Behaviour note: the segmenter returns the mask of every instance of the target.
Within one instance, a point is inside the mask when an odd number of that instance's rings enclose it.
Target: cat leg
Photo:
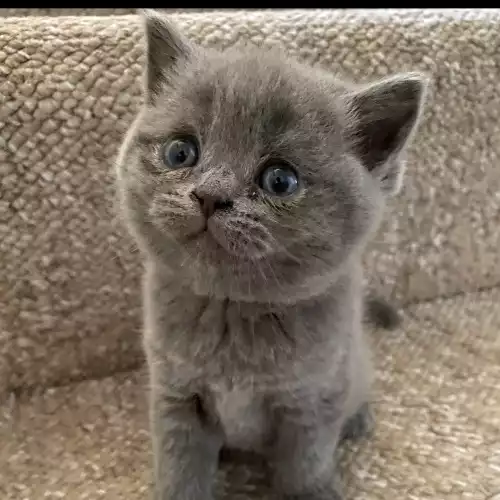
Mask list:
[[[190,395],[185,397],[173,396],[166,394],[164,389],[160,390],[154,388],[153,383],[151,402],[151,425],[154,467],[154,500],[209,500],[213,498],[213,485],[218,463],[218,457],[223,441],[221,431],[214,425],[209,423],[202,413],[199,399],[195,396]]]
[[[355,414],[346,421],[342,428],[340,441],[342,442],[346,440],[356,440],[364,437],[368,437],[372,434],[375,424],[374,418],[369,404],[364,402]]]
[[[285,500],[342,500],[343,495],[336,479],[336,462],[335,453],[342,424],[342,414],[329,407],[328,409],[315,407],[306,409],[288,408],[281,408],[276,411],[275,439],[272,444],[269,461],[272,468],[274,486],[278,492],[282,494]]]

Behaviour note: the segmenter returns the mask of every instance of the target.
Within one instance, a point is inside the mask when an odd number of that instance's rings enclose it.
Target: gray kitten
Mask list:
[[[122,210],[145,257],[144,304],[144,343],[151,379],[151,429],[153,437],[155,500],[206,500],[213,497],[213,481],[222,449],[244,450],[262,455],[271,468],[274,488],[286,499],[330,500],[342,498],[338,485],[333,479],[335,449],[342,438],[355,437],[369,428],[370,369],[362,337],[362,292],[361,253],[370,235],[379,223],[386,197],[399,189],[405,147],[413,134],[422,106],[425,83],[418,74],[404,74],[359,87],[341,83],[323,70],[304,66],[274,51],[245,48],[221,52],[198,47],[179,34],[159,12],[143,11],[146,40],[146,100],[122,147],[117,164],[118,188]]]

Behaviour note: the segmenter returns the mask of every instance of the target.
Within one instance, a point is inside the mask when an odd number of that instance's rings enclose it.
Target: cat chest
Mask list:
[[[268,423],[265,417],[262,399],[254,389],[248,388],[234,387],[230,389],[224,385],[217,384],[210,387],[213,404],[213,411],[223,430],[226,442],[226,446],[244,450],[252,450],[256,451],[262,447],[264,438],[267,433],[267,427]]]

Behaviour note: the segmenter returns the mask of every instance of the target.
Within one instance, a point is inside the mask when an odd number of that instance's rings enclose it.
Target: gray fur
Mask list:
[[[417,123],[425,86],[418,74],[400,75],[369,86],[355,87],[339,82],[324,70],[305,67],[279,53],[246,48],[217,52],[196,47],[174,30],[161,15],[148,10],[144,15],[148,48],[145,104],[122,146],[117,165],[117,184],[123,214],[145,257],[144,302],[144,342],[151,378],[151,423],[155,470],[155,500],[206,500],[212,498],[212,482],[223,447],[261,453],[270,464],[275,489],[287,499],[341,499],[339,487],[332,479],[335,470],[334,453],[340,439],[360,427],[369,397],[370,367],[362,336],[361,253],[369,236],[379,223],[386,196],[399,188],[405,148]],[[301,184],[297,194],[283,200],[264,193],[254,182],[259,169],[267,157],[285,159],[297,168]],[[192,169],[168,170],[161,163],[160,148],[172,134],[188,133],[197,137],[202,149],[199,161]],[[206,219],[193,191],[212,200],[231,201]]]

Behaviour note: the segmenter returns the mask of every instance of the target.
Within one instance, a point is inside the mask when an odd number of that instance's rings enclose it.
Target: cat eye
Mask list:
[[[283,197],[293,194],[299,188],[298,176],[293,168],[285,164],[272,164],[262,171],[257,182],[261,188],[271,194]]]
[[[194,166],[197,162],[199,158],[199,148],[196,139],[189,137],[176,137],[167,142],[162,149],[162,159],[165,166],[171,169],[189,168]]]

